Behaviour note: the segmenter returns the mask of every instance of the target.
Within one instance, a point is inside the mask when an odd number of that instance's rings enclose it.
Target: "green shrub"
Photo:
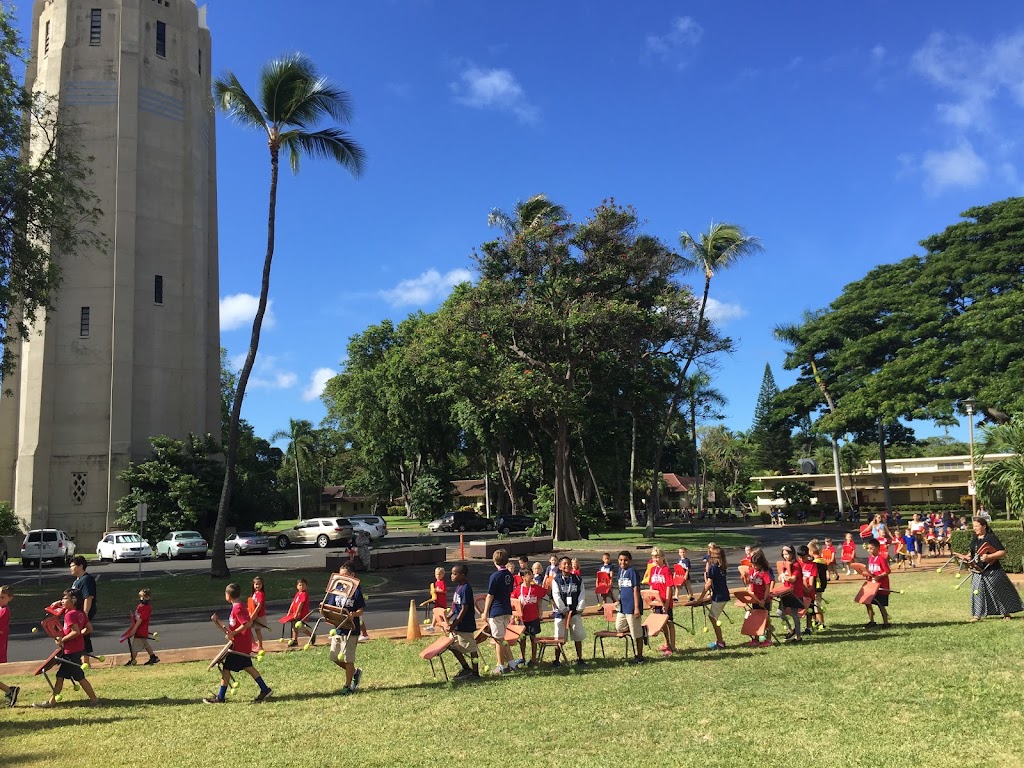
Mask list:
[[[1008,572],[1015,573],[1021,573],[1024,566],[1021,561],[1024,557],[1024,532],[1021,532],[1020,523],[1015,523],[1013,528],[1000,529],[993,525],[992,529],[1002,543],[1007,553],[1006,557],[1001,562],[1002,567]],[[953,531],[950,540],[950,544],[953,551],[965,554],[970,551],[970,543],[973,536],[973,531]]]
[[[15,536],[21,533],[21,528],[20,521],[16,515],[10,502],[6,501],[0,501],[0,536]]]

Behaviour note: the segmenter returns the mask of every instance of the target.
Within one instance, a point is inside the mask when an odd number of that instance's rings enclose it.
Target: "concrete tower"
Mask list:
[[[62,527],[88,547],[116,517],[115,504],[127,489],[115,477],[127,464],[150,456],[150,436],[219,433],[219,330],[214,117],[210,100],[211,39],[203,10],[192,0],[34,0],[31,61],[26,74],[27,87],[58,97],[60,110],[80,124],[85,156],[93,156],[91,186],[99,199],[108,248],[69,258],[55,254],[64,274],[55,309],[20,348],[16,372],[6,384],[15,396],[0,399],[0,499],[12,499],[17,513],[30,527]]]

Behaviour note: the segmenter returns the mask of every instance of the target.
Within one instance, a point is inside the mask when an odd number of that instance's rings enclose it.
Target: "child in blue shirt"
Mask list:
[[[634,642],[635,656],[631,663],[643,664],[644,632],[642,622],[642,605],[639,573],[632,567],[632,557],[629,551],[621,551],[618,556],[619,569],[617,583],[619,591],[618,610],[616,617],[616,632],[628,632]]]
[[[726,647],[722,634],[720,617],[730,598],[726,575],[727,565],[724,549],[712,543],[709,547],[709,558],[704,587],[697,600],[701,600],[710,593],[712,601],[708,611],[716,637],[716,642],[708,645],[712,649],[722,649]]]
[[[467,580],[468,567],[460,562],[451,568],[451,579],[455,588],[452,598],[449,614],[450,629],[453,640],[451,650],[464,669],[453,679],[460,680],[479,677],[478,661],[479,657],[478,647],[475,639],[476,629],[476,622],[474,614],[474,602],[472,589]],[[466,660],[467,655],[472,659],[472,667]]]

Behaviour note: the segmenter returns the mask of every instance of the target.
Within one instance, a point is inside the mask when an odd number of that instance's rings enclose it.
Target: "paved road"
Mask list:
[[[432,578],[432,566],[411,566],[383,570],[375,573],[386,581],[367,596],[366,621],[371,630],[406,626],[410,599],[420,602],[429,596],[428,585]],[[208,620],[213,609],[225,613],[222,605],[186,612],[162,615],[157,607],[152,626],[161,634],[156,650],[217,644],[221,637]],[[781,527],[730,528],[729,532],[751,535],[762,542],[773,564],[779,557],[779,550],[784,543],[803,544],[812,538],[830,536],[841,539],[845,530],[833,525],[791,526]],[[273,568],[324,568],[325,550],[293,549],[266,555],[228,556],[232,570],[267,570]],[[23,620],[13,623],[8,655],[10,662],[43,659],[53,646],[46,636],[30,634],[31,623]],[[126,618],[100,614],[94,623],[96,648],[98,653],[125,653],[127,646],[118,644],[117,639],[126,627]],[[209,561],[157,561],[143,564],[143,573],[191,573],[209,570]],[[108,579],[133,579],[138,573],[137,563],[105,564],[90,565],[90,571],[102,581]],[[484,594],[493,565],[483,561],[470,561],[470,582],[476,595]],[[600,553],[582,552],[573,553],[580,558],[588,591],[593,589],[593,575],[600,561]],[[264,639],[279,638],[281,629],[276,619],[287,610],[287,600],[271,600],[269,607],[271,629]],[[0,572],[0,583],[16,583],[27,578],[35,580],[36,572],[9,567]],[[43,568],[44,579],[62,585],[68,581],[66,568]],[[418,537],[389,537],[386,544],[419,543]],[[730,569],[734,581],[738,551],[729,551]],[[450,545],[457,544],[458,534],[442,534],[440,538]],[[594,597],[590,591],[587,602],[592,604]],[[546,563],[547,558],[534,556]]]

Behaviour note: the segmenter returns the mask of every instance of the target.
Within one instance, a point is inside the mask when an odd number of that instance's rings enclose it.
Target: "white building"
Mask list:
[[[966,455],[940,457],[890,458],[887,462],[891,503],[897,505],[920,503],[955,504],[968,493],[971,476],[971,457]],[[775,498],[775,488],[786,482],[802,482],[811,486],[811,495],[818,503],[837,504],[835,475],[830,474],[815,474],[762,476],[750,478],[761,483],[765,489],[756,491],[758,507],[764,509],[785,504],[782,500]],[[842,480],[844,491],[854,504],[884,505],[884,494],[880,460],[872,460],[851,473],[843,473]],[[1014,454],[989,454],[984,461],[997,461],[1010,457]]]
[[[15,396],[0,399],[0,498],[13,500],[17,514],[30,526],[59,526],[83,541],[96,540],[115,517],[115,504],[125,490],[115,477],[129,462],[150,456],[150,436],[219,433],[219,334],[215,140],[209,69],[211,41],[203,10],[191,0],[35,0],[27,87],[57,96],[60,110],[80,124],[85,155],[93,157],[91,187],[98,196],[109,248],[66,259],[55,253],[64,275],[55,310],[19,348],[16,373],[5,384]]]

